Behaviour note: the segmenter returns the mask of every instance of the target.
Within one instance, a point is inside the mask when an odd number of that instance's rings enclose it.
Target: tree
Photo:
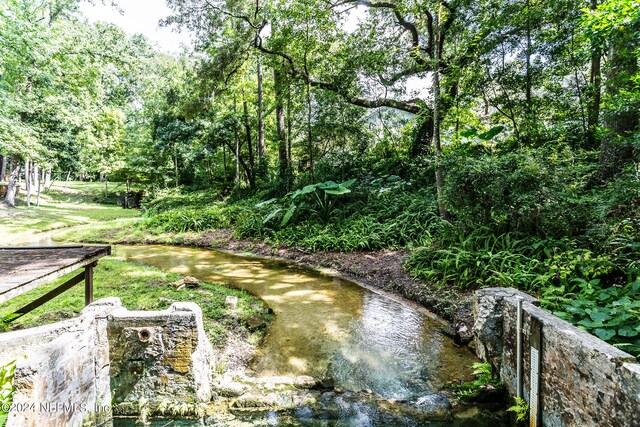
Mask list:
[[[231,1],[222,4],[193,0],[173,0],[169,3],[176,13],[168,22],[181,24],[197,31],[202,43],[220,44],[226,38],[225,53],[234,45],[237,52],[245,52],[246,46],[253,46],[263,54],[273,58],[274,64],[284,63],[284,68],[279,71],[312,87],[340,94],[347,103],[366,108],[393,108],[415,115],[417,130],[410,150],[413,156],[426,155],[431,145],[437,157],[442,156],[435,131],[444,120],[457,99],[464,70],[485,52],[507,38],[507,34],[492,34],[492,25],[504,16],[505,11],[488,2],[472,3],[442,0],[428,1],[379,1],[349,0],[337,2],[310,0],[294,2],[265,2]],[[406,98],[405,85],[409,78],[432,79],[438,70],[438,105],[435,109],[433,97]],[[341,29],[344,18],[353,8],[365,9],[367,18],[352,34]],[[437,183],[441,190],[444,178],[444,172],[437,166]],[[237,55],[226,63],[232,68],[243,59]],[[446,211],[440,198],[441,212]],[[229,29],[234,35],[229,41]]]
[[[606,131],[600,147],[601,178],[609,178],[621,170],[621,168],[633,158],[633,146],[630,142],[630,138],[638,129],[640,122],[640,93],[637,82],[640,77],[638,62],[640,55],[640,11],[636,2],[632,0],[607,0],[585,15],[584,25],[592,41],[593,54],[596,55],[600,52],[607,52],[608,68],[605,84],[607,102],[605,115]]]

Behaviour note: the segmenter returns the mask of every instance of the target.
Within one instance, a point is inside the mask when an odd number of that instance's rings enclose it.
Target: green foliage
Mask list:
[[[265,303],[247,292],[212,283],[202,282],[198,288],[177,290],[170,284],[182,278],[182,276],[139,264],[115,260],[104,260],[99,263],[95,270],[95,281],[101,285],[95,289],[95,299],[116,295],[120,297],[125,307],[135,310],[163,310],[169,307],[172,301],[193,301],[202,308],[204,328],[211,343],[217,347],[223,348],[229,338],[240,336],[250,337],[255,334],[256,340],[263,334],[263,330],[256,331],[250,325],[253,318],[258,317],[263,318],[268,322],[271,318]],[[74,287],[59,297],[55,298],[11,323],[11,328],[22,328],[42,325],[72,317],[84,309],[84,290],[79,287]],[[0,318],[44,294],[64,282],[69,277],[64,277],[19,296],[3,304],[0,311]],[[225,298],[230,295],[238,297],[237,311],[231,317],[225,305]]]
[[[192,208],[186,207],[169,210],[150,217],[143,222],[144,225],[155,232],[181,232],[194,231],[196,232],[220,228],[229,228],[233,220],[232,212],[228,209],[224,207],[214,205],[209,207],[199,208]]]
[[[10,314],[0,318],[0,333],[4,332],[8,332],[10,329],[10,325],[13,320],[19,317],[19,315],[17,314]]]
[[[474,380],[460,384],[451,384],[450,386],[457,398],[464,399],[469,399],[479,396],[487,386],[502,387],[502,383],[498,378],[494,376],[492,366],[488,363],[473,363],[473,375],[476,376]]]
[[[337,213],[335,208],[336,196],[344,195],[351,192],[349,188],[355,183],[356,179],[352,179],[339,184],[332,181],[328,181],[309,185],[285,195],[283,199],[266,215],[263,221],[264,225],[268,223],[277,216],[281,216],[280,227],[285,227],[294,216],[299,216],[301,212],[307,211],[312,214],[317,216],[324,224],[328,224],[332,217]],[[257,204],[256,207],[260,208],[272,205],[277,199],[271,199]],[[306,200],[312,195],[313,206]]]
[[[0,367],[0,427],[3,427],[6,423],[9,412],[4,409],[10,407],[13,400],[13,397],[15,390],[13,383],[16,362],[14,361],[1,366]]]
[[[525,402],[523,398],[519,397],[514,397],[515,404],[506,409],[509,412],[513,412],[516,418],[516,422],[521,422],[525,421],[528,415],[529,409],[529,405]]]
[[[369,180],[354,188],[350,199],[343,199],[338,207],[334,207],[333,218],[329,224],[325,222],[326,217],[312,213],[308,216],[298,216],[297,221],[286,226],[263,230],[262,237],[269,242],[301,247],[312,250],[326,250],[349,251],[369,249],[396,248],[408,246],[412,247],[425,245],[430,241],[431,235],[442,226],[442,221],[435,213],[434,201],[425,193],[414,194],[402,190],[408,184],[397,177],[384,177]]]
[[[534,291],[546,286],[566,284],[575,279],[589,280],[606,275],[614,271],[615,267],[608,257],[595,255],[588,249],[580,248],[577,241],[567,239],[559,240],[550,239],[540,240],[533,237],[518,233],[493,234],[489,228],[480,228],[467,235],[463,231],[450,227],[447,232],[440,235],[438,240],[434,240],[431,246],[416,251],[407,263],[407,267],[417,277],[444,285],[452,284],[462,288],[470,288],[478,286],[507,286],[518,287]]]
[[[248,197],[238,200],[228,199],[223,202],[217,193],[204,191],[184,194],[165,195],[147,204],[144,220],[137,226],[152,233],[181,232],[196,232],[220,228],[230,228],[237,238],[261,238],[273,244],[295,246],[312,250],[335,250],[339,251],[426,246],[430,243],[432,235],[439,233],[445,223],[437,215],[433,195],[428,192],[412,192],[411,182],[392,175],[365,180],[357,185],[351,180],[339,184],[331,181],[306,186],[279,199],[272,199],[257,203],[257,197]]]
[[[541,302],[543,307],[551,311],[557,316],[566,320],[633,355],[640,356],[640,280],[621,286],[602,287],[599,280],[595,279],[588,282],[583,280],[575,280],[573,285],[569,287],[564,286],[548,288],[543,291]]]
[[[576,153],[570,149],[550,148],[520,150],[515,152],[483,154],[473,157],[452,149],[445,158],[450,170],[444,190],[444,199],[451,212],[462,226],[471,229],[481,226],[488,226],[499,232],[514,231],[544,236],[570,236],[584,229],[593,213],[591,201],[583,197],[593,170],[583,166],[576,167],[575,162],[589,160],[593,153]]]

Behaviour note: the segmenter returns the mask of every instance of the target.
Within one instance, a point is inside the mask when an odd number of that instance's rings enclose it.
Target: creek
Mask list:
[[[160,245],[118,246],[115,253],[124,259],[208,281],[222,283],[246,290],[264,300],[276,314],[250,366],[256,377],[294,377],[304,375],[319,378],[330,377],[338,389],[356,393],[352,395],[324,394],[325,403],[313,408],[301,408],[284,413],[271,412],[238,414],[233,425],[424,425],[411,416],[385,413],[372,399],[358,398],[360,393],[380,399],[415,403],[425,396],[435,395],[448,382],[469,379],[471,367],[477,359],[468,348],[458,346],[442,332],[442,324],[426,310],[403,299],[377,292],[347,280],[283,261],[236,255],[206,249]],[[428,425],[501,426],[494,415],[478,413],[460,424],[448,422],[443,424],[433,423]]]

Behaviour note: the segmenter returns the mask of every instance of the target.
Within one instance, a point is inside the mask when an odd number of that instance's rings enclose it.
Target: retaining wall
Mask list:
[[[16,360],[14,401],[7,422],[7,427],[76,426],[90,425],[111,426],[111,395],[109,385],[109,348],[107,340],[107,316],[113,310],[121,306],[119,298],[110,298],[95,303],[85,308],[80,317],[41,327],[0,334],[0,361]]]
[[[111,352],[111,388],[113,396],[114,408],[118,414],[137,414],[140,409],[140,402],[148,402],[149,409],[154,410],[163,402],[175,405],[187,404],[191,411],[196,410],[197,403],[210,401],[211,395],[211,381],[213,361],[213,349],[204,332],[201,309],[194,303],[173,303],[169,309],[155,312],[133,311],[122,309],[112,312],[109,317],[108,335]]]
[[[84,309],[79,317],[45,326],[0,334],[0,365],[16,359],[14,399],[6,427],[32,427],[63,426],[67,427],[96,426],[110,427],[112,423],[112,402],[129,403],[133,413],[138,412],[140,399],[156,402],[165,399],[173,404],[207,402],[211,394],[210,386],[212,350],[204,332],[200,307],[192,303],[174,303],[168,310],[157,312],[129,311],[123,308],[119,298],[108,298],[95,302]]]
[[[514,289],[490,288],[477,291],[474,297],[476,322],[473,329],[477,354],[493,365],[512,396],[516,394],[516,370],[517,296],[523,297],[523,379],[524,399],[529,402],[530,380],[530,347],[532,318],[537,319],[542,326],[540,361],[540,395],[541,421],[538,425],[549,427],[563,427],[568,426],[627,427],[640,426],[640,366],[635,357],[618,349],[539,308],[536,299]]]

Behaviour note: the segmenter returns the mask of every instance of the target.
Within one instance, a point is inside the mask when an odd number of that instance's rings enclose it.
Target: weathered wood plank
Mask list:
[[[99,259],[111,253],[111,246],[81,246],[75,247],[27,248],[0,248],[0,303],[1,303],[73,271],[95,263]]]

